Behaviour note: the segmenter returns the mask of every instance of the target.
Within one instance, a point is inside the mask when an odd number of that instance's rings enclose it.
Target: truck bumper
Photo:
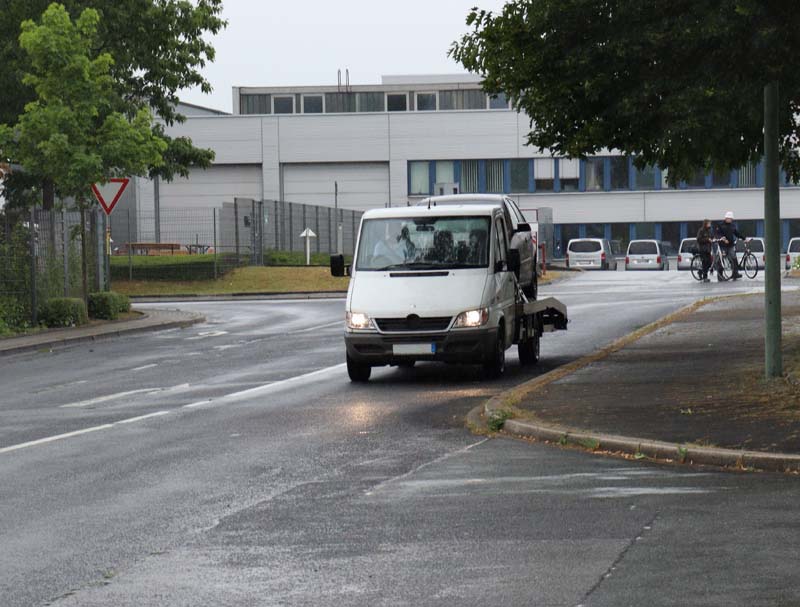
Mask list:
[[[414,360],[425,360],[467,364],[480,364],[490,357],[496,348],[497,328],[488,328],[455,330],[442,334],[394,334],[390,335],[375,333],[368,334],[358,333],[345,333],[345,343],[348,356],[354,361],[374,366],[393,365]],[[402,344],[435,344],[435,353],[425,354],[395,354],[393,346]]]

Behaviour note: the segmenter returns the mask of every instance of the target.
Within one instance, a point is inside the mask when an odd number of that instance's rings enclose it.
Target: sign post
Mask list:
[[[318,237],[310,228],[306,228],[298,237],[305,239],[306,266],[310,265],[311,255],[311,239]]]

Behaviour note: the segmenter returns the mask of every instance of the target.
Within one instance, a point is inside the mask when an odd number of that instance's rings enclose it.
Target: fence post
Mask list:
[[[289,202],[289,233],[288,235],[289,239],[289,243],[288,250],[293,252],[293,203]]]
[[[217,262],[218,264],[217,241],[217,210],[215,206],[212,210],[213,232],[214,263],[214,279],[216,280],[218,276],[218,269]]]
[[[279,215],[278,208],[279,202],[276,200],[272,202],[274,206],[273,221],[275,227],[275,231],[274,250],[280,250],[279,239]]]
[[[315,243],[316,248],[316,252],[319,253],[321,244],[320,246],[321,235],[319,227],[319,206],[315,205],[314,210],[315,208],[315,230],[318,236]]]
[[[128,267],[129,281],[133,281],[132,247],[131,248],[132,238],[131,228],[130,213],[130,209],[127,209],[127,237]]]
[[[240,258],[240,249],[239,228],[238,199],[234,199],[234,214],[235,236],[235,245],[236,263],[236,267],[238,267]]]
[[[351,253],[354,255],[355,254],[356,232],[356,211],[351,211],[351,224],[352,228],[351,233],[351,241],[352,249]]]
[[[69,240],[66,209],[63,206],[61,210],[62,228],[62,241],[63,263],[63,285],[64,297],[69,297]]]
[[[36,270],[37,266],[36,251],[36,239],[35,208],[31,207],[30,211],[29,226],[30,256],[30,284],[31,320],[33,326],[38,325],[36,284]]]

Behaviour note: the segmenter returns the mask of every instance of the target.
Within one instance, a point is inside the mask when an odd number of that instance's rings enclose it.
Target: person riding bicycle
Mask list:
[[[733,221],[735,215],[729,210],[725,215],[724,221],[717,226],[717,235],[720,240],[720,247],[723,255],[727,256],[730,261],[732,269],[732,274],[731,279],[734,280],[741,278],[735,249],[736,240],[745,238],[738,230],[736,225]],[[718,280],[724,280],[724,279],[718,271]]]
[[[711,256],[713,232],[712,223],[710,219],[704,219],[703,223],[698,231],[696,236],[698,251],[702,261],[702,267],[700,275],[703,282],[709,282],[708,274],[711,266],[712,260]]]

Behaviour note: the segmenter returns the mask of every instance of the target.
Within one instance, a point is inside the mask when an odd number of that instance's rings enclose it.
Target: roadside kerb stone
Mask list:
[[[756,470],[778,472],[800,473],[800,455],[794,454],[752,451],[682,444],[594,432],[588,430],[543,423],[527,420],[510,418],[503,423],[503,431],[509,434],[564,446],[568,445],[605,453],[648,458],[686,464],[705,465],[742,470]],[[486,420],[505,412],[513,414],[517,405],[539,389],[606,357],[647,335],[685,316],[710,303],[732,297],[741,297],[747,295],[736,294],[703,299],[688,305],[613,342],[597,351],[492,397],[483,406],[483,413]],[[474,418],[470,426],[476,426]]]
[[[140,318],[94,326],[90,326],[59,330],[38,334],[9,338],[0,340],[0,358],[2,356],[62,347],[82,343],[146,332],[188,327],[195,324],[205,322],[205,316],[198,313],[179,310],[165,310],[153,309],[142,313]]]
[[[212,301],[272,300],[303,299],[315,300],[336,299],[343,299],[347,296],[347,291],[325,291],[323,292],[268,292],[252,293],[208,294],[149,295],[130,296],[131,301],[138,303],[183,302]]]

